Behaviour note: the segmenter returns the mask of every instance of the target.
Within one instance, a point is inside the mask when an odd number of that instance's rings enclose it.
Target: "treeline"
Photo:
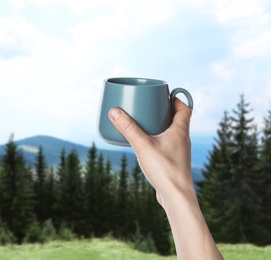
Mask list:
[[[0,244],[12,243],[37,242],[43,242],[54,239],[61,239],[84,238],[110,236],[131,241],[137,249],[148,252],[157,252],[164,255],[172,253],[173,247],[168,221],[163,210],[157,203],[154,190],[145,179],[138,165],[136,165],[132,172],[128,172],[126,154],[122,156],[120,171],[116,173],[112,172],[111,162],[98,153],[95,143],[89,150],[86,165],[81,164],[75,149],[68,154],[63,150],[60,155],[59,164],[57,169],[48,168],[45,159],[42,146],[37,154],[34,167],[30,167],[25,164],[23,155],[11,138],[5,147],[5,153],[0,162]]]
[[[240,102],[237,104],[237,108],[233,110],[231,114],[225,112],[222,120],[221,120],[213,148],[209,154],[209,158],[204,168],[203,172],[205,179],[198,183],[199,189],[199,201],[205,217],[212,234],[217,242],[230,243],[252,243],[260,245],[264,245],[271,244],[271,111],[269,111],[263,122],[263,128],[257,129],[254,118],[251,115],[251,111],[250,104],[245,102],[244,96],[241,96]]]
[[[10,243],[41,242],[52,239],[61,239],[102,237],[108,235],[118,238],[132,241],[138,250],[156,252],[165,255],[172,253],[174,248],[168,222],[165,213],[156,200],[155,192],[145,179],[138,164],[130,173],[127,169],[127,159],[125,153],[120,161],[120,172],[113,172],[110,160],[106,160],[98,151],[94,143],[89,150],[86,165],[81,165],[76,150],[71,151],[68,155],[64,150],[60,155],[58,167],[53,169],[47,167],[42,147],[39,148],[34,167],[30,167],[25,164],[23,155],[11,138],[5,147],[5,154],[0,160],[0,244]],[[225,112],[218,128],[215,142],[203,170],[204,180],[197,183],[198,198],[207,223],[216,242],[231,243],[252,243],[260,245],[271,244],[271,110],[264,119],[263,128],[258,129],[254,119],[251,115],[252,110],[242,95],[240,101],[231,113]]]

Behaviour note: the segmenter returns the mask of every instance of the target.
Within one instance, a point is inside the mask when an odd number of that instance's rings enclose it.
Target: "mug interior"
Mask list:
[[[138,85],[149,86],[153,86],[158,85],[165,84],[167,83],[161,80],[152,79],[142,78],[111,78],[106,81],[108,82],[117,84],[130,85]]]

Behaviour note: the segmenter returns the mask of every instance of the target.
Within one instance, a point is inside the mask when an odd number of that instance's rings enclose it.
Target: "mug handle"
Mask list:
[[[186,96],[188,103],[188,105],[192,111],[193,109],[193,101],[192,97],[189,92],[185,89],[181,88],[175,88],[175,90],[174,88],[170,94],[171,111],[171,112],[173,118],[175,114],[174,105],[174,99],[177,94],[180,93],[184,94]]]

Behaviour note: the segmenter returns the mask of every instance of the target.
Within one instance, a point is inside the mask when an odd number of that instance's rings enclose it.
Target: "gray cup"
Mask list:
[[[182,93],[187,97],[188,105],[193,110],[193,101],[191,95],[187,90],[180,88],[176,88],[170,94],[169,91],[168,84],[161,80],[141,78],[111,78],[104,81],[100,105],[100,110],[98,116],[98,122],[97,126],[98,134],[107,142],[111,144],[123,146],[130,146],[129,142],[116,130],[108,117],[108,113],[111,108],[116,107],[120,108],[130,115],[145,132],[151,135],[156,135],[161,133],[167,129],[170,125],[175,112],[173,104],[174,98],[178,93]]]

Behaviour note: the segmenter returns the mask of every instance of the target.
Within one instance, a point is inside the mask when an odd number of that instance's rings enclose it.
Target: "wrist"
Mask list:
[[[173,235],[178,256],[183,256],[184,259],[190,259],[191,257],[194,259],[223,259],[214,242],[199,206],[196,194],[195,189],[179,189],[177,188],[168,193],[163,196],[161,194],[161,200],[169,221]]]
[[[171,209],[175,209],[177,207],[184,207],[188,205],[194,205],[198,207],[199,206],[195,189],[194,190],[193,182],[192,184],[182,185],[178,185],[175,183],[171,184],[173,185],[168,185],[168,189],[162,192],[158,192],[157,195],[158,202],[159,202],[166,212],[167,214],[170,213]]]

